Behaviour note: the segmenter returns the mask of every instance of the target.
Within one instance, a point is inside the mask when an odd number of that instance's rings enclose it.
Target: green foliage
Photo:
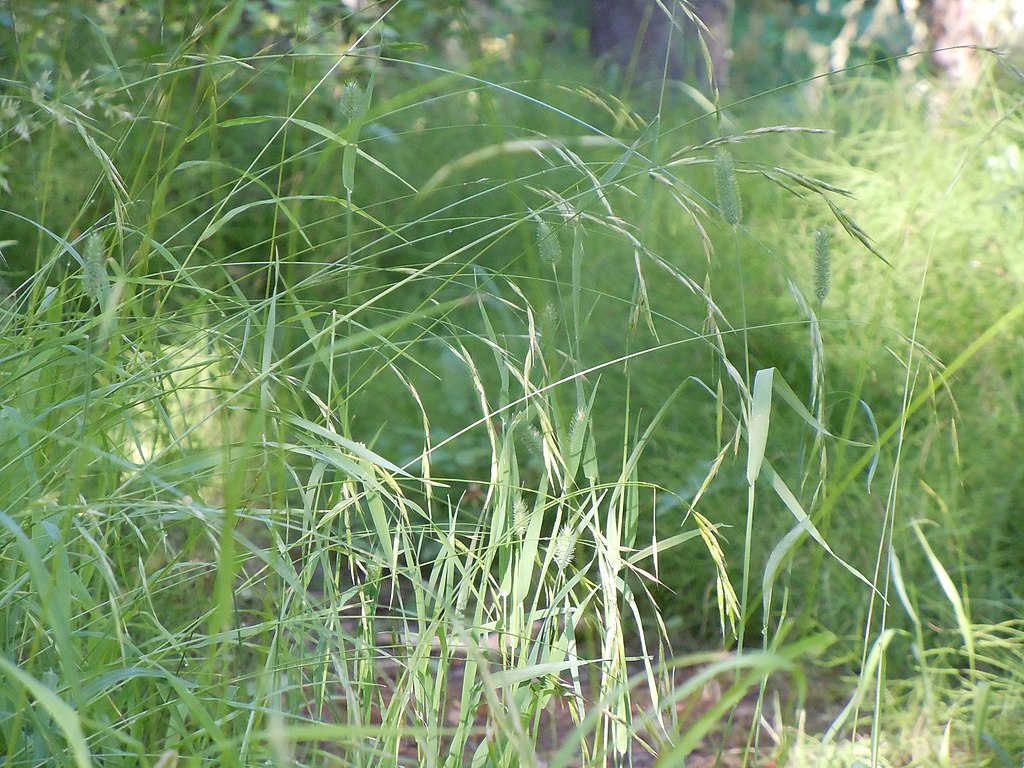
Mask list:
[[[921,120],[928,110],[880,81],[858,80],[825,88],[814,121],[838,132],[801,128],[790,104],[764,106],[752,131],[734,127],[752,116],[686,104],[654,114],[572,81],[570,65],[527,49],[508,29],[519,2],[447,16],[419,1],[333,14],[334,3],[273,1],[173,6],[121,3],[14,6],[11,93],[0,105],[4,285],[0,329],[0,748],[8,764],[101,764],[608,765],[656,752],[673,765],[702,749],[756,695],[756,723],[780,672],[793,687],[770,745],[751,727],[748,747],[805,765],[806,748],[837,760],[943,765],[1019,752],[1019,626],[1005,618],[1021,605],[1013,499],[1019,487],[1019,281],[1013,258],[1020,184],[1014,95],[1000,92],[954,119]],[[836,712],[812,733],[790,729],[807,703],[803,670],[822,655],[859,675],[848,685],[834,672],[809,706]],[[919,704],[927,734],[953,733],[938,749],[904,739],[900,709]],[[559,82],[517,81],[517,72],[559,71]],[[466,68],[436,64],[441,46]]]

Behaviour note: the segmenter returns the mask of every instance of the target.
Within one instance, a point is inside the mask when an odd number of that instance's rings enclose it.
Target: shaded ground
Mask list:
[[[409,633],[410,624],[383,605],[369,603],[364,609],[380,611],[368,619],[376,634],[367,635],[367,621],[351,614],[341,618],[341,631],[321,639],[316,649],[310,636],[293,638],[308,650],[309,668],[328,669],[326,676],[316,681],[292,679],[304,692],[301,715],[315,722],[338,724],[363,723],[371,728],[387,721],[389,728],[422,733],[429,721],[437,739],[433,747],[421,749],[413,735],[399,741],[397,757],[402,765],[419,766],[421,753],[446,755],[451,746],[451,733],[469,731],[462,764],[469,766],[479,747],[499,731],[507,732],[515,704],[499,696],[488,701],[478,672],[471,681],[469,698],[463,694],[468,653],[456,648],[424,647]],[[730,700],[731,676],[724,675],[699,682],[695,679],[706,670],[703,666],[678,667],[659,685],[660,725],[648,716],[657,709],[643,672],[645,667],[638,654],[628,664],[628,674],[645,680],[630,690],[632,735],[629,753],[621,762],[606,758],[604,765],[640,768],[683,765],[682,760],[664,759],[682,734],[692,734],[694,726],[707,727],[698,744],[685,757],[685,768],[776,768],[773,756],[778,745],[779,710],[788,716],[795,710],[784,677],[772,678],[763,701],[763,716],[757,717],[758,692],[756,684]],[[580,714],[595,711],[599,683],[591,665],[582,667],[577,682],[564,675],[526,684],[548,699],[541,712],[514,712],[527,732],[526,742],[535,746],[535,762],[542,768],[566,744],[580,741],[577,733],[589,734],[576,749],[569,766],[593,764],[593,723],[579,727]],[[345,765],[353,752],[377,752],[382,742],[372,736],[336,744],[320,742],[314,748],[338,756]],[[492,674],[503,671],[496,642],[473,655],[474,663],[489,667]],[[834,699],[821,684],[811,695],[818,702]],[[669,707],[664,702],[687,685],[692,691]],[[708,655],[708,663],[733,658],[724,653]],[[339,662],[345,666],[349,684],[338,679]],[[346,648],[324,651],[340,641]],[[757,719],[756,752],[751,746]],[[419,679],[411,681],[412,669],[418,669]],[[305,676],[304,670],[295,670],[296,677]],[[833,707],[820,706],[821,715]]]
[[[670,765],[667,761],[658,762],[659,754],[669,751],[677,736],[706,716],[715,722],[697,748],[685,757],[686,768],[728,768],[744,765],[744,755],[749,753],[746,765],[774,768],[773,754],[777,741],[769,722],[774,719],[772,701],[785,698],[785,692],[777,688],[765,699],[766,716],[761,718],[758,753],[748,749],[757,707],[757,688],[750,689],[733,708],[725,708],[724,715],[711,711],[719,704],[731,681],[713,679],[672,707],[662,707],[664,730],[658,737],[656,725],[634,731],[630,752],[621,763],[607,758],[604,764],[646,768],[656,765]],[[566,743],[575,741],[581,713],[593,711],[595,682],[585,673],[579,679],[582,702],[569,678],[545,681],[545,690],[553,694],[539,715],[525,713],[523,728],[529,730],[528,742],[536,745],[536,763],[543,767]],[[471,713],[464,711],[463,693],[466,659],[461,656],[443,670],[446,695],[443,713],[437,713],[434,721],[448,735],[472,719],[471,735],[465,747],[463,764],[469,766],[479,746],[500,728],[500,718],[509,716],[511,708],[506,701],[499,702],[500,715],[495,719],[484,696],[474,700],[484,702]],[[375,699],[370,722],[381,724],[381,710],[392,707],[397,690],[406,698],[411,688],[403,660],[396,657],[394,644],[382,637],[380,660],[377,665]],[[329,705],[307,715],[325,722],[350,722],[345,692],[340,685],[334,688]],[[641,718],[653,710],[651,691],[643,683],[630,690],[632,718]],[[414,737],[401,739],[398,758],[404,765],[420,766],[420,751]],[[699,667],[675,670],[672,685],[677,689],[703,670]],[[423,726],[412,705],[401,713],[402,727],[417,728]],[[584,764],[584,748],[592,755],[592,738],[585,739],[587,746],[576,748],[570,767]],[[450,736],[441,736],[439,747],[443,756],[451,746]],[[630,661],[630,674],[644,671],[641,660]],[[671,690],[666,687],[658,693],[664,699]],[[395,723],[395,712],[390,712],[387,721]],[[683,765],[673,759],[671,765]],[[437,675],[443,671],[438,663]]]

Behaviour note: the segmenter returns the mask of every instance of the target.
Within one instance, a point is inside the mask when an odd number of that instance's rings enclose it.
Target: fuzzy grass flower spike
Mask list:
[[[719,206],[723,218],[731,227],[737,227],[742,219],[742,202],[735,172],[733,157],[727,148],[721,146],[715,151],[714,162],[714,177]]]

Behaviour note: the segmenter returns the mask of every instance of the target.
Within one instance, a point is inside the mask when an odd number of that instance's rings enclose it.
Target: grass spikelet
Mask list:
[[[84,292],[97,303],[101,303],[109,290],[109,280],[105,266],[106,255],[102,236],[97,232],[93,232],[87,237],[82,253],[83,262],[82,283]]]
[[[540,257],[550,268],[555,268],[562,258],[562,253],[560,243],[557,235],[548,223],[541,219],[537,225],[537,245]]]
[[[517,534],[521,536],[525,536],[530,520],[530,516],[529,509],[525,501],[521,497],[517,497],[513,503],[512,515],[513,521],[513,527]]]
[[[714,164],[714,176],[720,211],[725,221],[732,227],[738,226],[742,218],[742,205],[732,154],[724,147],[720,147],[715,151]]]
[[[555,536],[553,542],[553,559],[559,569],[563,569],[572,563],[576,541],[576,533],[566,524],[561,527]]]
[[[364,97],[363,90],[355,80],[348,80],[343,87],[339,100],[339,108],[341,112],[348,120],[352,121],[361,118],[365,112]]]
[[[548,301],[539,316],[538,325],[539,332],[542,339],[552,338],[557,330],[560,318],[558,308],[552,303]]]
[[[574,413],[570,422],[568,436],[570,445],[576,445],[582,443],[583,433],[587,426],[586,412],[581,408],[578,408]]]
[[[827,229],[820,226],[815,232],[814,277],[814,293],[819,304],[823,303],[829,291],[831,275],[830,235]]]
[[[523,430],[520,430],[517,434],[517,446],[535,458],[540,458],[543,454],[543,438],[539,429],[532,425]]]

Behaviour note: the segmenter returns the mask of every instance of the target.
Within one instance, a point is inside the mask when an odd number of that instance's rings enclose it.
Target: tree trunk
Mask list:
[[[981,70],[981,48],[990,47],[1018,53],[1024,44],[1024,7],[1014,0],[933,0],[929,5],[930,29],[935,50],[931,59],[945,75],[956,81],[972,84],[978,80]]]
[[[622,70],[626,76],[642,80],[658,79],[664,74],[670,78],[694,81],[705,87],[722,87],[727,83],[730,52],[730,24],[733,0],[698,0],[685,4],[679,0],[591,0],[591,49],[594,54]],[[708,59],[712,68],[708,72]],[[694,16],[702,23],[695,23]]]

